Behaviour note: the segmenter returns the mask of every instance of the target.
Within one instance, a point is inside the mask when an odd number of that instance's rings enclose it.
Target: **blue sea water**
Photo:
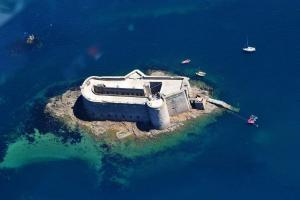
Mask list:
[[[239,107],[243,116],[253,113],[259,116],[259,128],[249,127],[236,116],[226,113],[215,122],[204,129],[203,137],[195,136],[194,140],[185,142],[157,153],[132,160],[108,154],[102,158],[102,169],[96,171],[83,162],[75,159],[38,162],[16,169],[0,169],[0,199],[182,199],[300,199],[300,162],[299,157],[300,145],[300,83],[299,79],[300,71],[300,2],[296,0],[285,1],[273,0],[248,1],[234,0],[186,1],[182,0],[166,1],[114,1],[52,0],[39,1],[31,0],[20,13],[0,28],[0,159],[4,158],[8,146],[21,134],[25,134],[36,128],[47,130],[38,119],[41,111],[37,105],[43,91],[47,91],[46,97],[61,93],[70,84],[79,84],[88,75],[122,75],[135,68],[143,69],[156,68],[191,76],[199,67],[208,73],[207,80],[217,89],[219,97]],[[22,41],[29,32],[38,35],[42,44],[39,48],[29,49],[21,45]],[[251,44],[257,46],[257,53],[245,56],[241,51],[248,35]],[[98,60],[88,54],[90,48],[96,48],[101,55]],[[179,65],[180,61],[187,57],[192,59],[191,66],[184,67]],[[127,183],[123,185],[112,181],[117,176]],[[103,180],[97,179],[101,172]],[[201,146],[203,140],[208,142]]]

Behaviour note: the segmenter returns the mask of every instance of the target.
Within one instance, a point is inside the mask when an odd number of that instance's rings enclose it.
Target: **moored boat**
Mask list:
[[[258,127],[258,124],[256,122],[258,118],[257,116],[253,115],[252,115],[248,118],[247,122],[248,124],[253,125],[257,127]]]
[[[249,47],[246,47],[242,49],[243,51],[248,53],[252,53],[256,51],[256,49],[257,48],[253,47],[247,46]]]
[[[196,75],[202,77],[206,76],[206,72],[200,71],[199,71],[195,73]]]
[[[186,59],[182,61],[181,60],[181,64],[188,64],[192,61],[190,59]]]
[[[242,48],[243,51],[247,53],[252,53],[256,51],[256,48],[254,47],[249,46],[248,41],[248,37],[247,40],[246,47]]]

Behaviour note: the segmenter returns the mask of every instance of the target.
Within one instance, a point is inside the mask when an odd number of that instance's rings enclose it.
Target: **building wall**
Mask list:
[[[148,105],[128,104],[104,103],[100,103],[92,102],[88,100],[83,97],[83,103],[85,110],[88,115],[90,120],[103,120],[122,121],[143,122],[152,123],[153,127],[159,129],[163,129],[168,127],[170,123],[170,116],[191,110],[191,106],[186,95],[185,91],[183,91],[178,93],[171,96],[165,98],[162,105],[158,107],[152,107]]]
[[[192,108],[200,110],[204,110],[205,109],[204,104],[205,106],[205,100],[196,98],[191,98],[190,101]]]
[[[91,120],[102,120],[123,121],[130,121],[137,122],[135,121],[149,122],[148,110],[147,109],[146,105],[126,104],[101,103],[90,102],[84,98],[83,99],[83,104],[85,108],[85,110]]]
[[[166,102],[164,99],[157,99],[159,100],[154,99],[147,102],[148,110],[150,121],[154,128],[159,129],[164,129],[170,126],[170,118],[167,107]],[[158,102],[160,103],[155,103],[154,107],[151,103],[153,101]]]
[[[184,90],[179,93],[177,93],[173,95],[166,97],[166,101],[168,109],[168,112],[170,116],[176,115],[183,112],[189,111],[191,108],[189,101],[186,95],[185,90]]]

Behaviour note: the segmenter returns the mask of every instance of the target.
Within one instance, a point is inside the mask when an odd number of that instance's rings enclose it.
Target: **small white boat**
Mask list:
[[[188,64],[192,61],[190,59],[186,59],[182,61],[181,60],[181,64]]]
[[[29,44],[33,44],[35,42],[36,38],[34,34],[29,35],[26,39],[26,43]]]
[[[256,51],[256,48],[254,47],[249,46],[248,41],[248,37],[247,39],[247,47],[242,48],[243,51],[248,53],[252,53]]]
[[[243,47],[243,51],[249,53],[255,52],[256,50],[256,48],[254,47],[249,46],[244,48]]]
[[[202,77],[206,76],[206,72],[200,71],[199,71],[195,73],[196,75]]]

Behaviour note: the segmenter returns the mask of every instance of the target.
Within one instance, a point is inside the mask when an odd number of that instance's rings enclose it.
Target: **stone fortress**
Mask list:
[[[80,88],[83,99],[83,108],[90,121],[95,121],[99,120],[139,122],[148,123],[155,129],[167,129],[170,125],[170,117],[189,111],[193,108],[204,110],[207,99],[195,95],[189,83],[189,78],[182,76],[152,75],[146,75],[139,70],[135,70],[124,76],[92,76],[87,78],[83,83]]]
[[[53,123],[57,122],[64,126],[70,131],[86,132],[104,141],[108,144],[113,145],[119,140],[127,138],[154,138],[163,133],[170,133],[184,126],[187,121],[215,113],[217,114],[223,111],[217,108],[219,107],[236,112],[239,110],[222,101],[212,98],[210,93],[211,89],[204,82],[196,81],[190,84],[190,78],[183,76],[171,75],[167,72],[158,70],[150,70],[148,76],[139,70],[135,70],[124,76],[92,76],[86,79],[81,86],[68,89],[63,94],[50,98],[45,107],[44,113],[48,116],[54,119]]]

